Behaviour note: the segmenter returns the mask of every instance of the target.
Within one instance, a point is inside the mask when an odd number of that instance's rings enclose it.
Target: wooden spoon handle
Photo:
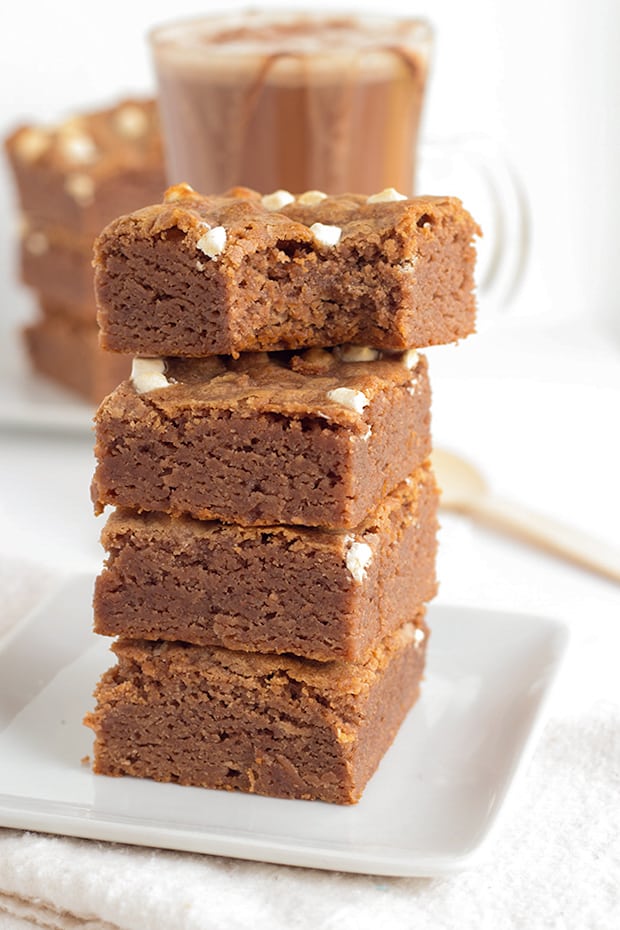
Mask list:
[[[490,495],[482,495],[474,501],[469,502],[468,512],[488,525],[526,540],[615,581],[620,581],[620,550],[575,528],[549,517],[529,511],[508,500]]]

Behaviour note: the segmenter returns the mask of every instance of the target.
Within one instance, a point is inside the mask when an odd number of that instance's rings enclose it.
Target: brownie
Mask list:
[[[430,453],[430,393],[426,359],[413,351],[388,356],[363,346],[333,350],[313,349],[300,353],[248,353],[235,360],[225,356],[202,359],[137,360],[135,378],[120,385],[101,405],[96,415],[96,456],[98,460],[91,493],[98,514],[106,504],[248,525],[297,524],[335,528],[356,527],[380,501],[427,459]],[[347,360],[374,357],[373,361]]]
[[[154,100],[125,99],[112,107],[75,116],[56,126],[26,125],[18,127],[4,143],[17,187],[21,209],[33,227],[60,226],[93,240],[105,224],[120,214],[160,200],[166,184],[157,106]]]
[[[126,378],[131,368],[131,361],[128,357],[102,351],[99,346],[97,328],[93,322],[79,322],[59,312],[47,312],[32,324],[24,328],[23,334],[27,352],[34,370],[79,395],[90,404],[97,404]]]
[[[102,342],[107,349],[140,355],[197,357],[356,343],[378,348],[401,349],[451,342],[473,332],[475,311],[473,288],[474,248],[472,241],[479,229],[456,197],[401,198],[393,191],[377,198],[349,194],[333,197],[295,199],[285,192],[265,197],[241,187],[220,196],[199,196],[187,184],[168,189],[164,202],[116,219],[103,231],[95,246],[95,282]]]
[[[97,707],[83,721],[95,731],[94,772],[106,775],[128,775],[209,788],[236,790],[284,798],[312,799],[344,804],[356,802],[418,695],[423,671],[427,632],[420,615],[384,639],[362,663],[334,662],[319,663],[290,656],[273,656],[177,643],[121,640],[112,647],[118,658],[118,664],[104,674],[95,692]]]
[[[94,330],[98,340],[98,329],[95,317],[94,298],[91,293],[90,304],[87,299],[82,303],[49,297],[39,294],[37,302],[40,314],[44,316],[62,316],[68,324],[76,323],[82,325],[87,324],[91,330]],[[101,351],[107,358],[118,354]],[[131,363],[126,368],[127,373],[124,377],[130,377]],[[133,356],[122,356],[131,362]],[[99,400],[104,399],[102,394]]]
[[[108,555],[106,566],[96,582],[94,602],[95,633],[133,638],[175,640],[202,645],[219,645],[234,650],[285,653],[323,661],[338,658],[360,660],[372,645],[423,607],[436,593],[435,561],[437,521],[437,493],[431,469],[427,464],[383,500],[377,509],[355,530],[331,532],[303,527],[279,526],[252,528],[160,514],[116,510],[111,514],[101,538]]]
[[[43,302],[61,304],[68,315],[89,320],[92,326],[96,326],[96,306],[94,296],[92,257],[92,239],[76,236],[61,228],[35,227],[29,224],[24,224],[20,254],[20,268],[22,282],[35,290]]]

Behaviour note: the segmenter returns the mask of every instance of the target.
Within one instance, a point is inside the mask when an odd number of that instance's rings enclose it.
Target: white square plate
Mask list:
[[[358,805],[346,808],[315,802],[291,801],[163,784],[137,779],[94,776],[80,758],[91,752],[92,734],[80,723],[84,712],[92,706],[91,693],[100,673],[112,663],[108,641],[91,634],[91,577],[78,577],[71,580],[16,629],[0,650],[0,823],[4,826],[303,866],[396,876],[434,876],[469,867],[479,855],[532,748],[541,724],[543,708],[567,647],[567,627],[547,618],[434,605],[429,611],[430,638],[427,674],[422,697],[405,722]]]

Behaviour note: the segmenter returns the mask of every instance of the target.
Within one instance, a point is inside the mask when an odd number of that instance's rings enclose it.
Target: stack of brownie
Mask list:
[[[165,186],[163,156],[155,101],[125,100],[114,107],[74,117],[55,127],[21,126],[4,143],[16,183],[22,213],[20,257],[22,280],[36,291],[39,318],[24,330],[25,343],[34,369],[86,398],[97,403],[130,372],[130,359],[98,351],[96,314],[93,296],[92,244],[103,225],[122,213],[159,200]]]
[[[424,609],[436,590],[435,566],[437,493],[430,464],[430,393],[426,361],[416,348],[466,336],[474,326],[473,272],[476,225],[455,198],[405,198],[390,190],[371,197],[276,193],[263,197],[245,188],[206,198],[179,184],[167,192],[164,203],[121,218],[108,226],[96,244],[96,282],[102,340],[106,349],[135,355],[132,376],[104,401],[96,415],[98,464],[92,488],[96,511],[114,505],[102,535],[108,561],[95,586],[95,630],[116,638],[117,665],[104,674],[96,691],[97,707],[84,721],[96,732],[94,771],[276,796],[346,803],[356,802],[419,692],[428,635]]]

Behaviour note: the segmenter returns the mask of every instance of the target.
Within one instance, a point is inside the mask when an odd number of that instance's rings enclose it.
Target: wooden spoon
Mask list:
[[[434,449],[432,460],[441,494],[440,501],[443,508],[466,514],[494,528],[535,544],[550,552],[563,557],[615,581],[620,581],[620,550],[575,528],[548,517],[527,510],[519,504],[493,495],[477,468],[469,462],[443,449]]]

